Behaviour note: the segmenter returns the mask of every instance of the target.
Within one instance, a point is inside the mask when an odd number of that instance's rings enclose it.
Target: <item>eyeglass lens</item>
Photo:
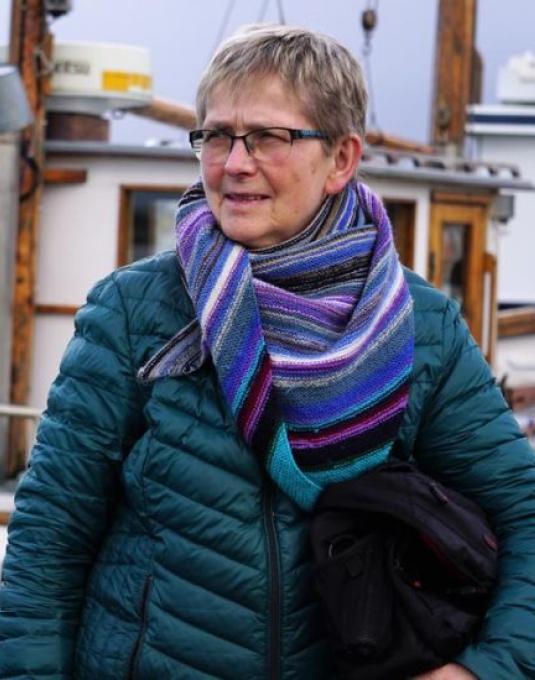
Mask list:
[[[280,128],[271,128],[252,131],[245,135],[234,136],[223,131],[206,131],[201,138],[197,140],[196,152],[203,161],[215,163],[224,162],[235,144],[244,143],[249,154],[258,161],[279,162],[285,159],[290,152],[292,141],[291,133],[287,130]]]

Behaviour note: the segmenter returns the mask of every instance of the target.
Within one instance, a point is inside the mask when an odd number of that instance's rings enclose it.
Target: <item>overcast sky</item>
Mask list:
[[[233,33],[238,26],[258,20],[263,13],[264,20],[275,21],[279,20],[279,3],[275,0],[126,0],[72,0],[73,12],[52,24],[57,41],[73,41],[116,42],[149,47],[152,61],[155,96],[193,104],[197,83],[219,37]],[[433,67],[438,0],[378,0],[378,24],[372,43],[372,83],[379,126],[387,132],[421,141],[428,141],[430,125]],[[495,102],[495,86],[498,68],[513,54],[535,49],[535,0],[479,0],[476,43],[484,59],[483,102]],[[281,0],[285,23],[301,25],[328,33],[344,44],[358,57],[362,55],[363,39],[360,18],[362,10],[370,4],[367,0]],[[148,138],[175,138],[177,132],[172,128],[125,115],[123,120],[114,121],[112,128],[113,141],[129,143],[142,142]],[[11,0],[0,0],[0,43],[6,43],[9,35],[9,16]]]

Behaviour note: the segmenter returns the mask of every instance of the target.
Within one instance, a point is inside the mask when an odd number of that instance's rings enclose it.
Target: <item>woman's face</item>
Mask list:
[[[259,162],[249,155],[242,140],[236,140],[226,160],[216,165],[201,162],[202,177],[209,205],[224,234],[229,238],[251,249],[265,248],[285,241],[297,234],[311,221],[327,194],[336,193],[341,188],[332,180],[336,165],[334,152],[328,154],[319,139],[294,140],[288,158],[281,163]],[[217,86],[208,98],[206,118],[202,123],[203,129],[222,129],[233,134],[244,134],[256,129],[276,126],[300,129],[316,129],[315,124],[304,114],[302,104],[277,76],[269,76],[248,86],[237,93],[229,90],[224,84]]]

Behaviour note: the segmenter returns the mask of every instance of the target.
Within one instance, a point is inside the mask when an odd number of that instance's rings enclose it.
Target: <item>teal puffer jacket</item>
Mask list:
[[[192,308],[180,281],[174,254],[167,253],[121,269],[97,285],[76,317],[76,332],[64,356],[59,376],[52,387],[29,469],[19,486],[0,591],[0,678],[80,678],[89,680],[246,679],[320,680],[332,675],[319,609],[311,587],[311,564],[307,533],[309,517],[270,483],[240,438],[209,362],[189,375],[163,377],[145,385],[136,380],[136,372],[192,318]],[[535,461],[454,305],[412,273],[406,273],[415,306],[416,350],[410,401],[400,433],[401,450],[408,458],[414,454],[423,469],[476,500],[495,522],[501,548],[500,584],[479,640],[459,660],[484,680],[535,677]]]

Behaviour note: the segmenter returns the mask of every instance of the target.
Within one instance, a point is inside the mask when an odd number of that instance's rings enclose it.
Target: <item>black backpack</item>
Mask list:
[[[312,545],[316,563],[316,588],[324,606],[332,649],[341,678],[364,680],[398,680],[435,668],[451,660],[469,644],[478,630],[487,607],[496,572],[497,551],[495,537],[481,509],[460,494],[443,486],[405,462],[395,461],[385,464],[357,478],[327,487],[316,504],[311,530]]]

